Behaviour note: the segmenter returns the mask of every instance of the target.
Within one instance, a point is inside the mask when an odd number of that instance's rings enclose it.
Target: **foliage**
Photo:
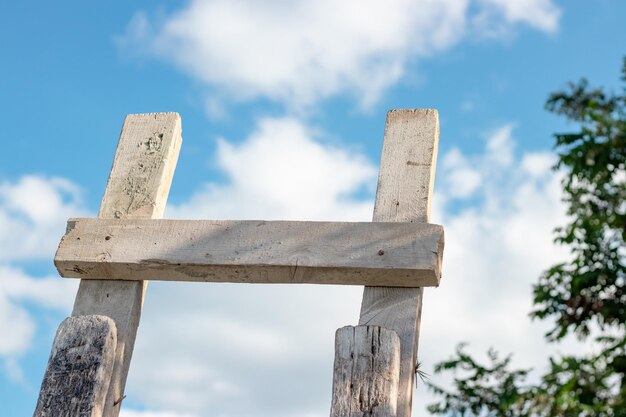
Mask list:
[[[624,367],[624,344],[616,348],[620,353],[612,355],[606,352],[586,358],[564,357],[557,359],[550,358],[550,368],[537,385],[524,384],[529,370],[509,370],[511,355],[499,361],[497,354],[491,349],[488,354],[490,365],[482,365],[463,351],[463,344],[458,348],[455,357],[436,366],[435,372],[450,370],[455,372],[454,391],[450,392],[432,384],[428,384],[432,391],[441,398],[440,402],[429,406],[430,413],[451,416],[516,417],[550,417],[554,416],[573,417],[626,417],[626,394],[619,378],[614,371],[615,365],[607,362],[621,356]]]
[[[464,344],[457,346],[456,357],[436,365],[435,372],[439,373],[444,370],[450,370],[463,373],[464,375],[455,379],[456,393],[450,393],[432,384],[428,385],[434,393],[443,397],[442,403],[430,405],[428,409],[431,413],[458,416],[475,415],[496,416],[527,416],[527,410],[524,409],[529,390],[523,383],[529,370],[522,370],[508,371],[511,355],[499,361],[497,352],[490,350],[488,354],[490,365],[481,365],[470,356],[464,352]]]
[[[581,128],[575,132],[555,135],[558,161],[554,168],[564,173],[562,185],[570,223],[556,230],[556,243],[567,246],[571,252],[571,261],[550,267],[533,287],[534,303],[533,318],[555,320],[553,329],[546,335],[548,341],[555,342],[571,333],[582,339],[588,338],[593,328],[600,335],[594,338],[597,352],[584,357],[564,356],[550,358],[549,369],[537,384],[524,384],[529,370],[509,370],[510,355],[501,361],[493,350],[488,353],[490,365],[482,365],[464,352],[462,344],[457,350],[455,357],[436,366],[435,372],[450,371],[455,373],[455,391],[447,391],[432,384],[430,388],[441,397],[441,401],[428,407],[432,413],[456,416],[545,416],[626,417],[626,247],[624,243],[626,239],[626,86],[621,94],[606,93],[603,89],[591,89],[585,79],[576,83],[570,83],[567,90],[551,94],[546,104],[546,109],[575,123]],[[626,58],[621,79],[626,83]]]
[[[547,109],[582,125],[578,133],[556,134],[556,145],[559,152],[559,160],[556,167],[567,172],[563,183],[565,198],[571,223],[557,230],[557,243],[569,246],[574,257],[573,261],[553,266],[544,274],[534,288],[535,309],[531,315],[540,319],[556,315],[556,326],[548,336],[558,339],[573,331],[582,336],[589,335],[589,324],[594,322],[601,326],[612,326],[623,327],[626,320],[626,267],[624,245],[626,234],[626,95],[609,95],[598,89],[589,90],[587,81],[583,80],[576,84],[569,84],[570,91],[551,94],[546,105]],[[623,79],[626,83],[626,59],[623,69]]]

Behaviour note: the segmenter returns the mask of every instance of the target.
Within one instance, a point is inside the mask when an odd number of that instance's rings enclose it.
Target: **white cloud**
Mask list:
[[[540,177],[545,175],[549,172],[551,168],[556,162],[555,158],[553,154],[545,153],[533,153],[524,155],[521,163],[523,171],[533,177]]]
[[[51,259],[60,239],[64,232],[67,218],[88,215],[81,201],[81,194],[78,188],[68,180],[56,177],[49,178],[33,175],[29,175],[20,178],[17,182],[13,183],[8,181],[0,182],[0,262],[7,261],[42,259]]]
[[[212,284],[179,284],[155,282],[150,284],[127,390],[130,399],[153,408],[200,415],[237,416],[288,416],[326,414],[330,405],[330,388],[335,329],[357,322],[362,289],[358,287]]]
[[[440,194],[447,202],[456,199],[465,199],[474,195],[479,188],[483,185],[483,192],[490,192],[494,187],[493,183],[497,182],[498,186],[510,176],[511,172],[503,173],[513,164],[515,143],[512,136],[513,124],[505,124],[491,132],[486,140],[485,153],[477,156],[466,156],[457,148],[452,148],[447,154],[443,156],[440,171],[440,183],[443,183]],[[540,175],[549,169],[553,162],[551,154],[527,154],[521,164],[524,173]]]
[[[443,157],[442,166],[446,171],[445,182],[445,194],[451,198],[466,198],[472,195],[479,187],[482,179],[480,172],[471,166],[465,157],[458,148],[454,148]]]
[[[0,265],[0,293],[12,299],[25,301],[34,303],[42,307],[65,311],[69,311],[73,305],[75,292],[78,284],[78,280],[72,279],[62,279],[56,276],[52,276],[41,278],[35,278],[31,277],[21,270],[16,268]]]
[[[57,277],[32,278],[20,269],[0,264],[0,334],[6,335],[0,339],[0,358],[4,359],[4,369],[9,379],[16,383],[20,383],[24,381],[23,373],[18,360],[31,346],[37,329],[36,320],[27,307],[31,304],[69,314],[78,284],[77,280],[63,280]]]
[[[11,357],[5,360],[5,367],[6,373],[10,381],[17,384],[23,384],[26,380],[23,369],[20,366],[15,358]]]
[[[549,0],[478,0],[472,9],[470,0],[392,0],[383,2],[375,0],[351,0],[338,2],[331,0],[286,2],[281,0],[259,2],[251,0],[192,0],[183,8],[165,16],[153,17],[139,11],[129,23],[125,35],[117,40],[129,51],[158,57],[174,64],[185,73],[213,88],[224,98],[239,100],[266,98],[298,108],[337,94],[351,93],[363,107],[373,104],[388,87],[394,84],[404,75],[408,63],[416,57],[425,57],[454,46],[467,34],[467,21],[471,19],[480,31],[489,31],[491,26],[508,27],[520,21],[544,31],[554,31],[558,25],[559,9]],[[223,110],[222,106],[215,106],[219,101],[212,99],[207,108],[212,115],[217,107],[219,115]]]
[[[500,165],[505,168],[510,166],[513,161],[514,142],[512,138],[513,124],[507,124],[495,130],[490,136],[488,140],[486,149],[488,158],[482,163],[494,163]]]
[[[361,155],[323,144],[315,139],[315,134],[297,120],[289,118],[266,118],[260,120],[254,132],[241,144],[234,145],[224,139],[219,140],[216,158],[219,166],[228,176],[230,183],[226,185],[207,184],[190,198],[188,202],[177,206],[168,206],[166,213],[168,217],[185,218],[232,218],[290,219],[331,220],[345,219],[367,221],[371,220],[373,202],[352,198],[352,194],[362,189],[374,191],[377,169]]]
[[[546,32],[553,32],[557,30],[561,11],[551,0],[479,0],[485,6],[488,11],[490,6],[494,8],[490,12],[496,12],[503,15],[507,23],[525,22],[536,28]]]
[[[25,176],[14,182],[5,181],[0,183],[0,334],[10,336],[0,338],[0,357],[4,357],[5,363],[4,369],[8,377],[15,382],[21,382],[23,377],[18,358],[26,352],[31,345],[36,331],[36,320],[27,306],[32,305],[62,312],[69,312],[72,305],[78,282],[74,280],[63,280],[55,276],[32,277],[14,263],[43,259],[52,259],[57,245],[64,231],[67,218],[72,215],[79,215],[87,213],[80,200],[80,192],[74,184],[62,178],[49,178],[33,175]]]
[[[0,338],[0,356],[7,356],[19,354],[26,350],[29,346],[35,331],[35,327],[32,319],[26,310],[11,302],[5,294],[0,293],[0,330],[3,335],[11,335],[7,337]]]

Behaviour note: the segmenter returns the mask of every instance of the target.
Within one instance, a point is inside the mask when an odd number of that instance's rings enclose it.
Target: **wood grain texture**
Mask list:
[[[383,147],[373,221],[425,223],[429,223],[434,182],[439,134],[438,114],[436,110],[426,109],[424,110],[392,110],[387,115]],[[411,415],[414,375],[419,335],[423,288],[365,287],[363,296],[359,325],[376,325],[396,331],[401,341],[401,357],[398,408],[398,417],[407,417]]]
[[[218,282],[269,283],[304,283],[417,287],[438,285],[440,259],[443,249],[443,228],[437,225],[423,224],[268,221],[143,220],[70,219],[66,235],[62,239],[55,258],[55,264],[61,276],[88,279],[104,278],[132,280],[143,279]]]
[[[33,417],[101,417],[113,369],[115,354],[117,330],[114,321],[107,316],[91,316],[71,317],[64,320],[58,328],[42,384],[35,412]]]
[[[163,213],[182,141],[180,116],[176,113],[129,114],[124,122],[113,164],[98,216],[103,219],[160,218]],[[81,280],[72,314],[74,316],[98,314],[111,317],[117,325],[117,342],[115,363],[104,411],[104,417],[118,417],[140,317],[146,285],[146,281],[119,281]]]
[[[398,389],[400,366],[400,339],[394,331],[375,326],[347,326],[337,330],[335,340],[335,353],[333,387],[333,398],[330,417],[395,417],[397,411]]]

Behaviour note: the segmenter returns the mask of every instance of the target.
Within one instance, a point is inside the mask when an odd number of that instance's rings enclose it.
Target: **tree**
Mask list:
[[[500,360],[494,350],[488,353],[490,364],[479,364],[459,346],[453,358],[436,365],[435,372],[455,371],[454,391],[448,391],[429,383],[430,388],[442,399],[428,408],[434,414],[462,416],[568,416],[609,417],[626,416],[626,245],[626,95],[626,57],[622,69],[623,90],[621,94],[609,93],[600,88],[591,89],[585,79],[568,85],[566,90],[551,94],[546,103],[547,110],[575,122],[579,128],[576,132],[555,134],[558,160],[554,168],[564,173],[563,187],[564,199],[571,222],[555,230],[555,243],[568,246],[572,260],[550,267],[533,287],[534,307],[530,317],[543,320],[554,319],[554,326],[546,335],[548,342],[555,342],[570,334],[575,334],[582,341],[589,339],[592,328],[599,353],[581,357],[565,356],[550,358],[549,371],[534,385],[525,382],[529,370],[510,370],[510,356]]]

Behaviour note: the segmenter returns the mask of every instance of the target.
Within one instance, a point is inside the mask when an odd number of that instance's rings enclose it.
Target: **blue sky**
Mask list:
[[[57,278],[51,260],[67,217],[96,214],[125,114],[176,110],[183,118],[183,145],[166,216],[190,218],[268,218],[370,220],[386,110],[393,108],[438,108],[441,134],[433,220],[446,226],[446,252],[442,287],[426,292],[420,358],[427,368],[451,354],[457,341],[469,341],[472,351],[482,352],[489,346],[516,353],[517,364],[541,369],[553,349],[540,338],[546,325],[529,322],[530,286],[542,270],[568,254],[551,245],[551,229],[564,221],[557,174],[551,171],[553,133],[569,126],[542,109],[548,94],[585,75],[593,84],[617,89],[626,31],[626,3],[619,1],[491,0],[316,2],[198,0],[165,2],[5,2],[0,8],[0,116],[4,136],[0,164],[0,367],[0,416],[18,416],[32,413],[55,329],[70,310],[77,283]],[[124,404],[126,417],[235,416],[314,416],[328,414],[334,329],[357,321],[361,289],[303,286],[299,288],[151,283]],[[414,416],[425,416],[424,405],[431,399],[422,387],[416,391]],[[558,350],[582,349],[572,341],[566,341]]]

